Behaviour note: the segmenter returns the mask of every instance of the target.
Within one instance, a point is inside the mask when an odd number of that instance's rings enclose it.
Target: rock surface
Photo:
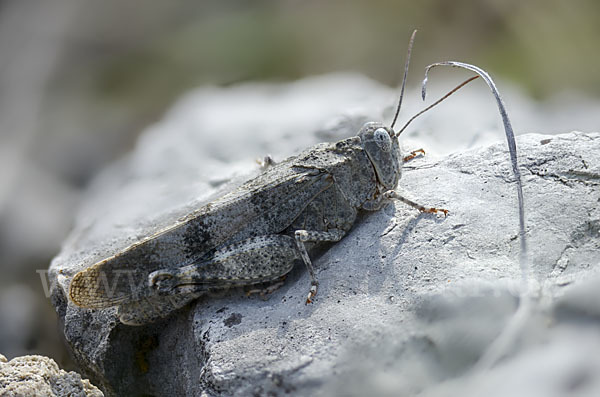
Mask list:
[[[448,218],[420,214],[397,202],[377,212],[362,215],[351,232],[314,261],[321,287],[314,305],[303,304],[310,282],[304,269],[294,269],[283,286],[264,300],[237,291],[197,301],[164,320],[140,328],[119,324],[113,309],[91,311],[72,306],[66,299],[70,277],[78,271],[122,249],[259,171],[251,162],[269,152],[278,160],[314,143],[354,135],[364,121],[388,119],[390,111],[371,99],[390,99],[390,91],[366,80],[361,91],[328,90],[327,80],[314,79],[287,86],[248,85],[227,90],[204,89],[186,98],[160,123],[145,133],[133,154],[106,170],[91,188],[74,230],[49,268],[53,302],[62,321],[65,338],[82,368],[108,395],[251,395],[380,394],[448,395],[457,390],[469,395],[491,394],[565,395],[571,392],[598,393],[600,386],[592,375],[598,370],[598,295],[600,262],[600,134],[577,132],[555,136],[529,134],[517,138],[525,192],[531,284],[536,285],[533,309],[504,359],[490,370],[471,370],[499,333],[518,306],[520,276],[516,190],[504,141],[441,157],[429,156],[408,162],[398,190],[423,204],[450,209]],[[406,149],[429,148],[429,140],[411,142]],[[314,92],[332,92],[341,98],[315,99]],[[420,131],[431,131],[425,126],[410,136],[416,141]],[[348,113],[348,101],[361,104]]]
[[[32,355],[13,358],[10,362],[2,355],[0,355],[0,396],[7,396],[32,397],[36,396],[59,397],[65,396],[82,397],[103,397],[103,393],[86,379],[82,379],[80,375],[72,371],[67,372],[59,368],[55,361],[43,356]]]

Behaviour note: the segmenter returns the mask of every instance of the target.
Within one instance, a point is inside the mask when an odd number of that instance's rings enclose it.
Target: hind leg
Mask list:
[[[253,237],[233,244],[226,245],[216,250],[209,258],[196,264],[175,268],[160,269],[148,275],[148,285],[160,295],[171,295],[184,288],[190,291],[207,291],[232,287],[257,284],[272,281],[288,273],[292,268],[295,259],[299,259],[299,254],[293,239],[286,235],[269,235]]]
[[[134,326],[144,325],[158,320],[167,316],[176,310],[181,308],[204,294],[202,293],[189,293],[169,296],[152,296],[136,301],[132,301],[119,305],[117,312],[120,321],[124,324]]]

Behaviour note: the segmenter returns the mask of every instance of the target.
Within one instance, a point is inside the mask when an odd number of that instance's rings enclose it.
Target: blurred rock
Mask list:
[[[67,354],[56,333],[56,318],[44,293],[37,270],[45,270],[49,261],[58,251],[71,226],[74,207],[78,201],[78,192],[67,184],[51,167],[41,163],[33,148],[39,144],[42,136],[48,136],[48,126],[43,117],[44,97],[61,51],[65,30],[73,10],[66,1],[36,2],[7,0],[0,4],[0,281],[0,351],[12,357],[33,351],[53,357],[62,363]]]
[[[7,272],[13,280],[29,280],[34,279],[38,285],[39,276],[34,272],[45,268],[41,265],[57,252],[72,225],[74,213],[73,209],[78,203],[81,193],[69,187],[55,176],[42,169],[30,164],[22,164],[17,174],[21,181],[12,186],[0,208],[0,268]]]
[[[21,351],[27,348],[34,336],[36,328],[34,326],[38,314],[36,311],[38,302],[35,294],[31,289],[24,285],[14,285],[0,290],[0,325],[0,351],[10,357],[14,357]]]
[[[483,296],[472,295],[468,290],[458,299],[451,290],[426,300],[426,304],[442,303],[438,309],[443,315],[419,317],[413,334],[404,336],[398,335],[403,329],[389,330],[374,344],[351,347],[338,371],[342,376],[329,384],[322,395],[362,396],[366,394],[382,396],[415,395],[431,397],[452,396],[509,396],[538,397],[597,396],[600,390],[600,382],[595,375],[600,369],[600,322],[591,321],[579,312],[569,318],[553,315],[552,309],[561,306],[560,302],[547,305],[540,304],[527,320],[519,335],[516,348],[512,349],[506,357],[488,371],[473,371],[473,364],[497,334],[516,305],[514,297],[508,296],[506,289],[499,288],[494,291],[488,289]],[[584,295],[585,286],[577,284],[570,287],[569,292]]]
[[[103,397],[103,393],[86,379],[82,379],[80,375],[74,372],[67,372],[59,368],[57,364],[51,359],[43,356],[26,356],[18,357],[8,361],[4,356],[0,355],[0,395],[7,396],[33,397],[37,396],[60,397],[66,396],[89,397]]]
[[[350,234],[314,261],[321,284],[316,303],[303,305],[309,283],[305,269],[294,269],[284,285],[265,301],[247,297],[240,291],[200,300],[160,322],[135,328],[119,324],[113,309],[91,311],[77,308],[66,300],[69,280],[75,273],[163,227],[211,198],[259,171],[253,160],[269,152],[278,160],[326,137],[333,141],[353,134],[364,119],[387,120],[392,110],[367,100],[392,98],[391,91],[367,80],[336,76],[304,80],[290,85],[247,85],[226,89],[202,89],[183,99],[162,121],[143,134],[133,154],[105,170],[94,182],[77,217],[76,227],[49,269],[53,302],[64,326],[63,333],[75,357],[86,373],[109,394],[128,395],[141,392],[154,395],[283,394],[313,395],[322,389],[333,393],[359,379],[361,384],[345,391],[375,393],[413,391],[433,392],[453,379],[473,391],[479,390],[467,374],[516,310],[520,283],[517,198],[504,138],[497,130],[493,133],[502,142],[439,158],[426,157],[407,164],[398,190],[421,203],[450,209],[447,219],[423,215],[398,203],[361,217]],[[576,132],[557,136],[527,134],[517,139],[524,182],[532,279],[538,286],[534,311],[512,351],[501,363],[509,374],[520,373],[520,381],[534,383],[527,370],[542,350],[537,335],[556,342],[558,353],[570,345],[582,352],[579,339],[562,338],[551,325],[554,300],[598,271],[599,249],[594,226],[599,220],[600,134]],[[416,133],[407,149],[428,148],[430,139],[419,141]],[[596,387],[584,377],[571,379],[575,387]],[[558,361],[549,373],[530,373],[553,378],[562,367]],[[471,95],[472,106],[478,106],[484,93]],[[483,373],[483,379],[490,382],[502,372]],[[416,131],[434,130],[425,120]],[[567,326],[576,331],[580,325],[575,321]],[[363,84],[362,90],[341,90]],[[335,379],[350,379],[340,386]],[[468,141],[466,134],[455,140]]]
[[[38,353],[50,356],[59,362],[61,366],[69,365],[67,353],[56,332],[57,326],[56,317],[49,302],[49,289],[44,289],[41,276],[47,281],[47,263],[59,251],[62,240],[67,236],[72,225],[73,209],[78,201],[80,194],[69,188],[53,175],[30,164],[21,164],[17,173],[21,179],[9,188],[0,208],[0,350],[9,357]]]

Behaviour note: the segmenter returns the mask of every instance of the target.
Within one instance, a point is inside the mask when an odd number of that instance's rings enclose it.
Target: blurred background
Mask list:
[[[407,42],[413,28],[419,28],[408,85],[419,85],[424,65],[440,60],[459,60],[484,66],[493,76],[515,85],[537,101],[576,109],[597,102],[600,91],[600,49],[600,2],[593,0],[491,0],[425,0],[419,1],[367,0],[264,0],[260,1],[184,0],[155,1],[139,0],[0,0],[0,352],[10,358],[27,353],[51,356],[68,369],[71,365],[58,334],[55,314],[45,294],[38,270],[45,270],[69,231],[84,187],[101,167],[130,150],[144,127],[156,121],[182,93],[205,84],[225,86],[247,81],[288,81],[307,76],[343,70],[360,72],[389,86],[399,85]],[[574,115],[572,129],[582,128]]]

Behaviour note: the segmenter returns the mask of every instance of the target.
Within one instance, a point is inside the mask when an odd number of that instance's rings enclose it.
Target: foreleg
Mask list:
[[[420,153],[423,157],[425,154],[425,153],[424,149],[419,149],[411,152],[407,155],[403,157],[403,162],[406,162],[411,160],[418,156]]]
[[[396,192],[392,190],[384,192],[384,196],[389,199],[395,199],[400,201],[422,212],[427,213],[443,213],[446,217],[449,210],[444,209],[429,207],[425,207],[402,196],[401,196]]]

